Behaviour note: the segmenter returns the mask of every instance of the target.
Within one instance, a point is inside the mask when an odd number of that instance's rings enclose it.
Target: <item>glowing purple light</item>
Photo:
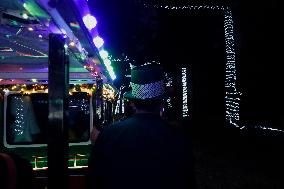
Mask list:
[[[101,37],[97,36],[93,39],[93,42],[97,48],[99,48],[103,46],[104,42],[104,41]]]
[[[95,17],[89,14],[87,14],[87,15],[83,17],[83,21],[86,27],[90,30],[96,27],[97,23],[97,21]]]

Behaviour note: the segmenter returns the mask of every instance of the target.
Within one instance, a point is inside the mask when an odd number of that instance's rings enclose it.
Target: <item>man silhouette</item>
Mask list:
[[[194,188],[193,160],[191,150],[186,139],[178,129],[172,127],[163,120],[159,115],[165,93],[165,89],[163,79],[164,75],[162,69],[156,65],[148,65],[144,66],[139,66],[131,70],[131,84],[132,90],[124,95],[129,99],[136,111],[133,116],[123,121],[118,122],[102,130],[92,150],[89,160],[89,184],[90,188],[103,189],[146,189],[175,188],[179,189],[186,188]]]

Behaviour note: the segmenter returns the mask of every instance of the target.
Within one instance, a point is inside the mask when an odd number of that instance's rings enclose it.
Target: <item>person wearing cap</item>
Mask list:
[[[89,188],[104,189],[150,189],[173,188],[177,189],[190,188],[195,188],[195,184],[192,153],[186,139],[181,132],[167,124],[160,116],[160,110],[163,103],[163,99],[166,98],[164,80],[163,82],[164,73],[160,66],[147,65],[145,66],[138,66],[131,70],[131,86],[132,90],[126,93],[124,97],[130,100],[136,111],[134,115],[124,121],[120,121],[108,127],[104,128],[98,137],[89,157]]]

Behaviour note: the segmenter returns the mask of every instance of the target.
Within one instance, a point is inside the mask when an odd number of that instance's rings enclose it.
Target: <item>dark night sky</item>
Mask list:
[[[208,93],[212,96],[217,97],[221,92],[213,93],[212,90],[221,91],[222,74],[220,70],[224,69],[223,64],[217,64],[216,62],[224,62],[224,45],[222,19],[220,15],[209,12],[198,14],[181,11],[177,13],[171,13],[149,8],[145,9],[138,6],[130,0],[116,1],[118,0],[89,0],[90,5],[99,23],[99,30],[106,42],[106,48],[110,50],[113,55],[119,57],[124,53],[141,62],[148,60],[159,60],[169,71],[175,67],[176,62],[188,64],[194,68],[196,75],[195,80],[201,83],[210,82],[206,90],[199,88],[199,93]],[[219,1],[209,1],[211,5],[229,5],[233,11],[237,58],[238,88],[243,94],[241,104],[241,116],[246,120],[275,120],[275,124],[278,124],[280,115],[284,110],[277,110],[282,107],[283,100],[280,100],[283,95],[280,91],[280,87],[283,80],[283,75],[279,66],[281,62],[280,41],[281,36],[280,25],[281,12],[279,3],[275,0],[250,2],[237,0],[223,2]],[[122,62],[114,64],[116,72],[120,73],[116,82],[119,86],[123,80],[124,71],[128,68],[128,63]],[[197,74],[196,72],[200,73],[204,64],[207,69],[206,74]],[[209,4],[205,1],[195,1],[189,4]],[[178,1],[179,5],[188,5],[187,0]],[[207,63],[213,61],[215,65]],[[210,107],[215,107],[214,102]],[[161,1],[149,1],[153,3]],[[174,1],[168,1],[173,5]],[[210,100],[203,102],[208,104]]]

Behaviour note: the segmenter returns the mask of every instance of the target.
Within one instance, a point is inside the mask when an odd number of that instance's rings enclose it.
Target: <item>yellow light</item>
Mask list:
[[[75,42],[73,41],[72,40],[69,44],[69,46],[74,47],[75,47]]]
[[[32,82],[37,82],[37,79],[31,79]]]

